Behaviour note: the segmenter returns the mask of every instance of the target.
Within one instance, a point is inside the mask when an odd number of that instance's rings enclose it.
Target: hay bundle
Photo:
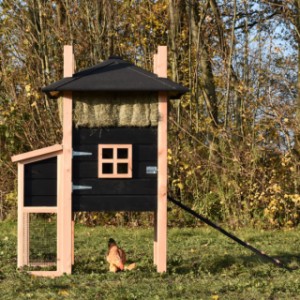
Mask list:
[[[125,94],[117,93],[107,93],[103,94],[93,93],[76,93],[73,98],[74,100],[74,122],[76,127],[106,127],[117,126],[121,127],[130,126],[142,127],[151,126],[157,126],[158,118],[158,112],[157,95],[152,93],[146,94],[129,93]]]
[[[127,103],[123,102],[124,103],[120,103],[119,110],[119,114],[118,125],[121,126],[129,126],[126,124],[131,124],[132,120],[133,110],[133,106],[135,105],[131,105]]]

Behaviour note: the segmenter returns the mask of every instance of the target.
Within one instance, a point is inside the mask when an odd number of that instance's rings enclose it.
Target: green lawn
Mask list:
[[[0,299],[42,299],[184,299],[300,299],[300,269],[290,272],[263,261],[252,253],[210,228],[170,228],[168,235],[168,271],[164,274],[158,274],[153,266],[152,259],[152,243],[153,229],[141,228],[92,227],[76,226],[75,257],[75,263],[72,275],[54,279],[38,278],[16,271],[16,223],[5,222],[0,224]],[[280,259],[292,267],[300,267],[300,234],[299,229],[284,231],[266,231],[243,229],[235,233],[241,238],[247,241],[256,247]],[[139,267],[133,271],[113,274],[108,272],[108,267],[105,259],[106,245],[109,237],[116,239],[125,250],[130,261],[135,261]]]

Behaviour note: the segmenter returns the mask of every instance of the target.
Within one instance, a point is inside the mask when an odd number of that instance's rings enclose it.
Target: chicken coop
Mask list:
[[[154,240],[154,262],[158,272],[166,272],[167,252],[167,131],[168,99],[178,99],[188,90],[179,84],[167,79],[167,47],[158,46],[158,53],[154,55],[154,73],[147,71],[119,57],[113,57],[87,69],[74,73],[73,46],[64,46],[64,78],[41,89],[54,101],[59,101],[63,131],[62,144],[52,146],[13,156],[12,160],[18,163],[18,267],[31,266],[39,266],[38,253],[33,260],[34,252],[33,233],[38,214],[42,221],[44,230],[46,249],[55,249],[43,257],[40,266],[49,268],[31,271],[34,275],[53,276],[71,273],[74,260],[74,229],[73,212],[86,211],[144,211],[153,212],[155,217]]]

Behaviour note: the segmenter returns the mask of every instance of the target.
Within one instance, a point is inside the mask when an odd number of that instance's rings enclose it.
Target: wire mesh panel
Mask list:
[[[29,256],[28,265],[32,270],[36,268],[40,270],[46,268],[47,270],[51,270],[56,269],[57,256],[57,215],[54,213],[29,213],[28,224],[28,247],[27,247]]]

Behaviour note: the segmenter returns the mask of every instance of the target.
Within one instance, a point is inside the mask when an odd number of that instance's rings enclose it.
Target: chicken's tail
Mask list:
[[[136,263],[132,263],[124,267],[125,272],[127,269],[128,271],[132,270],[136,268]]]

